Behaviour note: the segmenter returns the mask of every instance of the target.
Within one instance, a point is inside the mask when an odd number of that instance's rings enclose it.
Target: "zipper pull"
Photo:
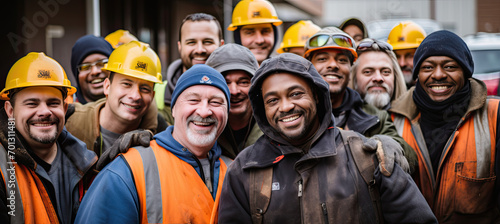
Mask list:
[[[302,197],[303,186],[302,183],[304,181],[300,180],[299,181],[298,192],[298,196],[299,198]]]

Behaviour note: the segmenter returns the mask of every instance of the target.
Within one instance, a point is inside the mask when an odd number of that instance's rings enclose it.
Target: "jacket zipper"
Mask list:
[[[301,218],[301,223],[304,223],[303,217],[304,217],[303,213],[302,204],[301,200],[303,192],[303,183],[302,178],[300,181],[299,179],[298,186],[298,191],[299,205],[301,212],[300,210]]]
[[[328,221],[328,214],[327,210],[326,203],[322,202],[324,203],[321,203],[322,211],[323,211],[324,223],[326,224],[330,223]]]

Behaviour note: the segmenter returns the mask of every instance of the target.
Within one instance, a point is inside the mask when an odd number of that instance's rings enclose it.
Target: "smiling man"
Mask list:
[[[278,18],[275,8],[268,0],[242,0],[234,8],[232,16],[232,23],[226,28],[230,31],[233,31],[234,39],[235,43],[240,44],[248,48],[253,53],[259,64],[270,56],[273,52],[278,41],[277,25],[278,26],[283,23]]]
[[[218,142],[221,146],[222,150],[222,154],[234,159],[243,149],[253,144],[262,134],[262,132],[256,123],[254,118],[248,93],[251,83],[251,79],[258,68],[258,64],[254,56],[250,50],[238,44],[225,44],[214,51],[208,59],[206,64],[212,67],[221,73],[224,77],[229,88],[231,96],[230,101],[231,105],[229,113],[228,124],[219,138]]]
[[[175,119],[175,124],[164,131],[156,135],[148,148],[132,148],[126,153],[118,157],[99,173],[83,201],[77,217],[76,223],[209,223],[216,198],[220,193],[229,159],[221,155],[221,150],[216,140],[226,126],[230,105],[229,101],[230,93],[223,76],[212,68],[206,65],[195,65],[184,73],[178,81],[172,96],[172,112]]]
[[[158,107],[159,112],[164,118],[168,124],[173,124],[174,120],[172,116],[171,107],[172,94],[176,85],[177,81],[184,72],[196,64],[204,64],[213,51],[220,46],[224,44],[221,27],[219,22],[214,16],[203,13],[194,13],[186,16],[182,22],[179,31],[178,49],[181,58],[176,60],[169,65],[165,77],[166,83],[160,85],[156,85],[155,90],[160,94],[155,97]]]
[[[378,206],[373,206],[368,187],[354,163],[374,164],[371,152],[364,155],[363,144],[370,141],[359,134],[340,130],[334,123],[328,85],[308,60],[291,53],[284,53],[263,62],[253,78],[249,94],[256,120],[264,134],[256,143],[241,152],[228,169],[220,197],[218,223],[375,223],[379,220],[388,223],[435,223],[435,219],[429,207],[409,175],[400,168],[408,164],[401,154],[402,149],[393,139],[383,136],[387,141],[382,143],[386,148],[395,150],[393,155],[399,154],[404,162],[387,164],[394,171],[387,177],[376,170],[383,168],[366,169],[362,171],[377,179],[373,180],[380,194],[372,195],[379,198]],[[352,134],[349,141],[356,139],[356,143],[346,144],[348,140],[343,134]]]
[[[133,41],[117,48],[111,55],[108,64],[102,69],[111,73],[110,76],[104,80],[104,93],[106,97],[95,102],[82,105],[78,103],[74,103],[74,112],[68,119],[66,124],[67,130],[86,143],[90,150],[95,151],[100,156],[107,149],[124,133],[138,129],[147,129],[155,133],[158,129],[161,121],[157,114],[157,109],[153,107],[154,87],[154,83],[161,83],[161,67],[159,58],[153,50],[146,44],[137,41]]]
[[[398,131],[417,153],[419,165],[414,178],[427,201],[441,223],[494,223],[499,221],[498,203],[499,177],[498,150],[500,146],[500,135],[498,129],[499,99],[487,97],[487,89],[483,82],[473,78],[474,63],[468,47],[460,37],[450,31],[437,31],[427,36],[416,50],[414,62],[413,78],[417,80],[416,85],[397,100],[389,111],[393,113],[394,122]]]
[[[5,89],[0,92],[0,99],[6,101],[0,113],[0,169],[2,176],[0,180],[0,223],[73,223],[79,203],[96,172],[92,168],[98,158],[95,153],[87,149],[84,143],[73,136],[64,128],[65,116],[68,105],[65,101],[66,96],[75,93],[76,89],[72,87],[61,65],[51,58],[42,53],[36,53],[32,52],[17,61],[10,70],[7,76]]]
[[[88,102],[93,102],[105,97],[104,94],[104,81],[108,76],[110,74],[102,70],[114,48],[103,38],[91,35],[87,35],[78,39],[72,48],[71,61],[71,68],[77,82],[77,86],[78,90],[76,94],[76,101],[82,104],[86,104]]]

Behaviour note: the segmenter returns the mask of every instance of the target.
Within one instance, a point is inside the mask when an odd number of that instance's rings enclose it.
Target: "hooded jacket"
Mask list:
[[[219,223],[252,223],[249,198],[250,173],[272,166],[273,170],[271,199],[267,211],[263,216],[263,223],[374,223],[376,215],[367,187],[355,165],[348,146],[344,144],[338,128],[334,127],[328,84],[322,78],[311,63],[300,56],[286,53],[264,61],[252,80],[250,95],[255,118],[264,135],[258,139],[256,143],[242,151],[228,169],[220,198],[218,219]],[[309,148],[303,149],[291,145],[267,122],[261,90],[263,79],[276,72],[284,72],[300,76],[308,82],[318,95],[317,114],[320,125],[313,137]],[[382,176],[377,168],[374,174],[380,192],[383,217],[388,223],[436,223],[434,216],[410,176],[401,169],[399,165],[395,165],[394,171],[390,177]]]
[[[144,151],[148,149],[131,149],[126,153],[118,157],[102,170],[96,178],[83,201],[77,216],[75,223],[140,223],[144,220],[141,214],[140,198],[138,191],[140,190],[135,171],[132,159],[141,160],[141,157],[126,155],[135,155],[140,150]],[[166,130],[154,136],[151,146],[156,148],[156,157],[166,156],[169,161],[176,161],[176,163],[158,164],[158,167],[177,166],[170,169],[158,169],[159,176],[171,180],[184,177],[183,182],[201,182],[201,175],[202,169],[192,153],[173,138],[172,133],[174,126],[169,126]],[[183,216],[183,220],[187,220],[196,221],[202,215],[210,217],[213,207],[203,210],[204,214],[197,214],[205,205],[202,195],[197,194],[201,191],[210,195],[211,202],[207,201],[206,203],[214,203],[216,192],[220,191],[219,187],[224,178],[224,173],[222,169],[222,165],[221,150],[216,142],[209,153],[209,160],[212,165],[211,175],[214,188],[211,196],[205,184],[201,184],[203,189],[178,189],[173,192],[165,192],[164,195],[172,195],[184,193],[177,198],[194,197],[196,202],[191,201],[184,204],[173,197],[168,198],[171,200],[161,202],[162,206],[156,205],[154,209],[162,208],[174,212],[171,217],[176,217]],[[172,183],[167,186],[160,188],[160,191],[167,189],[174,189],[178,186]],[[195,208],[182,205],[186,204],[188,205],[199,201],[199,207]],[[186,177],[192,176],[193,171],[200,179],[186,179]],[[164,222],[169,223],[170,217],[163,216]],[[178,205],[171,207],[166,207],[170,204]],[[182,171],[181,167],[190,167]],[[161,197],[162,192],[159,192],[157,197]],[[210,220],[204,220],[200,223],[208,222]],[[170,176],[169,172],[176,172]],[[192,184],[192,188],[199,185]],[[127,211],[118,213],[117,211]]]
[[[77,85],[77,91],[76,93],[78,102],[82,104],[86,104],[87,102],[83,96],[82,91],[80,87],[79,78],[78,65],[80,65],[85,58],[91,54],[98,53],[103,55],[109,58],[109,57],[113,50],[113,47],[105,39],[101,37],[97,37],[93,35],[86,35],[77,40],[75,44],[72,49],[71,62],[71,69],[76,81]]]
[[[63,216],[72,220],[64,220],[57,203],[53,185],[46,172],[35,160],[28,151],[27,144],[17,131],[13,138],[8,120],[3,107],[0,114],[1,120],[0,129],[0,157],[0,164],[2,175],[0,182],[0,210],[3,214],[0,215],[1,223],[9,223],[3,215],[12,210],[5,206],[12,205],[12,201],[6,201],[6,197],[12,198],[11,191],[15,192],[15,216],[7,215],[12,223],[20,222],[18,223],[56,223],[60,222],[65,223],[71,223],[73,222],[80,204],[81,199],[88,188],[93,178],[98,173],[93,169],[93,165],[97,162],[97,157],[94,152],[87,150],[86,145],[67,131],[64,128],[56,141],[58,145],[58,149],[65,155],[67,159],[61,159],[64,174],[59,178],[70,186],[72,190],[71,195],[60,196],[66,198],[71,198],[72,208],[70,208],[71,214],[66,214]],[[12,169],[16,174],[15,178],[16,184],[12,184],[11,180]]]

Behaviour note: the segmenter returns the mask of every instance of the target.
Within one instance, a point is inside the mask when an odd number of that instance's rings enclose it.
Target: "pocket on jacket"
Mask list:
[[[455,211],[464,214],[476,214],[485,212],[493,206],[492,199],[496,176],[492,176],[487,178],[476,178],[476,171],[477,167],[476,162],[462,162],[455,164],[456,177],[454,194],[455,196]]]

